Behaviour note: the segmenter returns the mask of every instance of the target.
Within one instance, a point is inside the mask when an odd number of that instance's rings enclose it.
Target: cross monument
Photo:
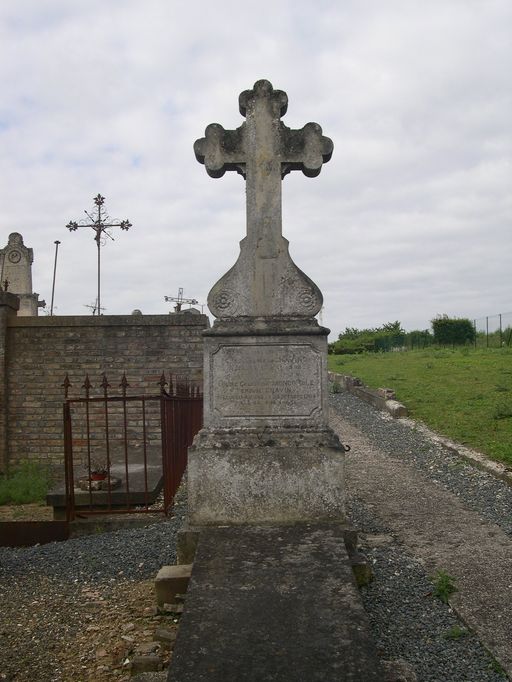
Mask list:
[[[288,252],[288,242],[282,235],[281,186],[283,176],[296,169],[313,178],[332,156],[333,144],[317,123],[308,123],[300,130],[291,130],[280,119],[287,112],[287,93],[274,89],[269,81],[261,80],[239,96],[239,110],[246,119],[238,129],[227,130],[217,123],[207,126],[204,137],[194,143],[195,156],[211,177],[219,178],[227,171],[236,170],[246,179],[246,236],[240,243],[240,256],[232,268],[214,285],[208,297],[208,308],[218,320],[204,334],[205,425],[189,451],[188,483],[190,523],[195,524],[280,522],[343,519],[343,449],[327,422],[327,329],[319,326],[315,316],[322,307],[322,295],[316,284],[295,265]]]
[[[285,92],[273,89],[269,81],[261,80],[254,85],[254,89],[241,92],[238,108],[247,121],[235,130],[225,130],[220,124],[211,124],[206,129],[204,138],[196,141],[194,148],[197,159],[204,164],[209,175],[216,178],[221,177],[225,171],[236,170],[246,178],[246,195],[247,237],[242,241],[240,260],[212,289],[207,304],[216,317],[250,315],[297,315],[307,317],[315,315],[322,307],[322,296],[315,284],[295,266],[288,253],[288,242],[282,236],[281,183],[284,176],[292,170],[300,170],[309,177],[317,176],[332,154],[333,144],[329,138],[323,136],[321,127],[315,123],[308,123],[300,130],[291,130],[280,121],[287,109],[287,96]]]

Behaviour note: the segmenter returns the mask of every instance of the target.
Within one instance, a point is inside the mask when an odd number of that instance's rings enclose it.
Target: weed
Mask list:
[[[331,385],[331,389],[333,394],[336,394],[341,392],[341,390],[342,390],[340,385],[339,382],[333,382]]]
[[[443,570],[439,570],[432,579],[434,585],[433,596],[439,598],[442,602],[447,604],[451,595],[459,590],[455,585],[455,578],[451,576]]]
[[[15,470],[10,474],[0,476],[0,505],[10,504],[23,504],[44,501],[52,478],[49,469],[38,462],[24,462]]]
[[[465,628],[463,628],[458,625],[454,625],[454,626],[444,633],[443,636],[445,639],[456,640],[469,635],[469,631]]]
[[[469,466],[468,462],[466,460],[458,459],[454,461],[449,463],[449,467],[455,469],[460,469]]]
[[[496,406],[493,415],[493,419],[496,420],[506,419],[512,417],[512,406],[504,404]]]
[[[489,668],[495,672],[504,676],[503,677],[507,676],[506,675],[504,668],[493,658],[491,658],[491,662],[489,664]]]
[[[509,392],[510,390],[510,388],[509,387],[499,384],[495,386],[495,391],[498,392]]]

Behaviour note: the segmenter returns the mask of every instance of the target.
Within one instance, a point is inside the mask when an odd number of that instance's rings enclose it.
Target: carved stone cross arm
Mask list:
[[[243,139],[244,127],[233,130],[226,130],[219,124],[214,123],[207,126],[204,138],[198,139],[194,144],[194,150],[197,160],[204,165],[209,176],[216,178],[222,177],[226,170],[236,170],[244,175],[245,153]]]
[[[206,128],[205,137],[195,141],[194,149],[197,160],[205,165],[208,174],[216,179],[231,169],[241,173],[246,179],[247,238],[241,243],[241,255],[234,267],[215,286],[209,297],[209,306],[214,315],[222,317],[241,315],[289,315],[312,316],[320,309],[322,299],[319,289],[295,266],[288,253],[288,243],[282,236],[281,184],[283,176],[293,170],[301,170],[308,178],[320,174],[323,163],[330,160],[334,143],[327,137],[323,136],[321,127],[315,123],[307,123],[302,129],[292,130],[283,124],[281,118],[287,111],[288,99],[285,92],[274,89],[268,80],[260,80],[249,90],[242,92],[239,98],[239,108],[246,121],[236,130],[227,130],[218,124],[211,124]],[[308,300],[307,311],[302,303],[298,305],[295,299]]]
[[[292,130],[281,123],[283,146],[282,176],[293,170],[301,170],[307,177],[316,177],[320,173],[323,163],[328,162],[331,158],[333,150],[333,144],[331,139],[322,135],[322,128],[317,123],[309,122],[300,130]]]
[[[248,90],[241,93],[239,99],[240,113],[247,118],[247,122],[235,130],[227,130],[219,124],[215,123],[208,125],[205,131],[205,137],[197,140],[194,145],[194,150],[197,160],[205,165],[207,173],[214,178],[222,177],[226,171],[235,170],[246,176],[245,164],[249,153],[259,152],[254,147],[255,142],[261,144],[256,135],[257,122],[256,117],[266,112],[264,126],[268,124],[273,128],[275,140],[271,150],[281,165],[281,177],[293,170],[301,170],[307,177],[315,177],[320,173],[323,163],[328,162],[332,156],[333,148],[332,140],[322,134],[322,129],[317,123],[309,122],[301,130],[293,130],[284,125],[279,119],[287,112],[288,98],[285,92],[273,89],[271,84],[264,79],[256,83],[253,90]]]

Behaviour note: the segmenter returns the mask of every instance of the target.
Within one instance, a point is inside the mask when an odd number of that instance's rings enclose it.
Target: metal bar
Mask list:
[[[92,510],[93,504],[91,470],[91,454],[90,431],[90,421],[89,394],[91,386],[88,375],[86,373],[86,378],[83,387],[85,388],[86,396],[85,408],[86,412],[86,428],[87,450],[87,474],[88,478],[89,500],[89,505]]]
[[[74,491],[73,466],[72,437],[72,432],[71,413],[69,403],[65,402],[63,406],[64,430],[64,450],[65,472],[66,510],[66,522],[74,520],[75,516]]]
[[[89,403],[95,402],[99,402],[104,403],[105,399],[104,397],[98,397],[82,398],[72,398],[68,399],[68,403],[79,403],[88,401]],[[142,394],[141,395],[129,396],[126,397],[127,402],[141,401],[142,399],[158,401],[160,396],[146,396]],[[123,397],[121,396],[108,396],[108,402],[123,402]]]
[[[101,253],[99,233],[98,235],[97,242],[97,314],[99,317],[101,313],[100,294],[100,251]]]
[[[126,488],[126,498],[127,508],[130,508],[130,499],[129,476],[128,451],[128,442],[127,419],[127,411],[126,390],[129,385],[126,379],[126,374],[123,374],[121,385],[123,396],[123,432],[124,448],[125,466]]]
[[[105,427],[106,456],[107,464],[107,496],[109,509],[112,509],[111,488],[111,473],[110,468],[111,464],[110,459],[109,425],[108,404],[108,389],[109,385],[105,374],[103,374],[103,378],[102,385],[104,393],[104,405]]]
[[[149,507],[148,500],[148,487],[147,456],[146,415],[146,407],[145,405],[146,401],[144,397],[142,400],[142,410],[143,432],[143,447],[144,469],[144,496],[146,511]]]
[[[164,492],[164,510],[167,515],[171,502],[171,496],[172,464],[170,460],[172,448],[170,446],[169,417],[168,412],[170,402],[168,397],[162,394],[160,406],[161,418],[162,461],[163,488]]]
[[[163,509],[150,509],[152,508],[145,509],[143,508],[135,510],[134,511],[133,507],[129,509],[123,508],[113,508],[113,510],[105,509],[95,509],[91,511],[85,511],[81,510],[77,511],[76,516],[79,517],[84,517],[95,515],[102,515],[115,513],[116,514],[120,514],[149,513],[153,514],[158,513],[163,513]]]
[[[61,242],[59,240],[55,240],[55,249],[54,268],[53,273],[52,290],[51,301],[50,312],[50,316],[53,316],[54,296],[55,289],[56,271],[57,263],[58,247]]]

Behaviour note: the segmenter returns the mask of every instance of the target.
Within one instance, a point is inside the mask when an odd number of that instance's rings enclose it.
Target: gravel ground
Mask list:
[[[142,528],[121,530],[73,538],[65,542],[53,543],[27,548],[0,548],[0,585],[9,578],[38,575],[68,583],[103,583],[120,579],[129,580],[142,580],[154,577],[163,564],[175,564],[175,541],[181,515],[166,521],[160,521]]]
[[[175,505],[172,517],[142,528],[95,534],[29,548],[0,548],[0,682],[27,682],[36,679],[40,682],[103,682],[129,679],[129,661],[153,640],[154,631],[159,627],[176,628],[176,618],[156,613],[153,580],[162,565],[175,563],[176,534],[184,521],[184,498]]]
[[[473,634],[469,632],[448,606],[432,596],[433,586],[422,565],[395,540],[390,529],[383,526],[378,518],[378,510],[368,510],[358,498],[351,497],[348,490],[348,512],[356,528],[360,529],[363,552],[373,564],[376,578],[368,587],[362,589],[362,596],[380,652],[385,659],[403,659],[414,668],[419,682],[488,682],[508,679]],[[331,395],[331,406],[387,454],[414,464],[433,481],[458,495],[468,506],[511,533],[512,489],[490,475],[465,464],[452,452],[433,443],[423,434],[391,418],[351,395],[344,392]]]
[[[335,409],[347,420],[362,431],[367,438],[388,455],[414,465],[432,480],[458,496],[462,501],[487,520],[498,525],[503,531],[512,536],[512,487],[488,473],[475,468],[450,450],[432,442],[428,437],[404,422],[376,409],[345,391],[331,395],[331,406]]]
[[[351,499],[349,506],[349,513],[355,526],[363,531],[360,537],[363,551],[373,567],[375,579],[370,585],[361,589],[362,598],[369,617],[375,641],[382,657],[387,660],[401,659],[410,664],[417,676],[418,682],[498,682],[508,678],[499,671],[499,667],[473,634],[469,631],[448,606],[432,595],[433,586],[422,565],[394,540],[390,530],[380,525],[372,514],[357,500]]]
[[[143,528],[93,535],[26,549],[0,549],[0,680],[21,682],[36,679],[40,682],[95,681],[128,679],[123,660],[133,649],[126,640],[137,638],[127,636],[120,644],[119,633],[124,630],[150,641],[155,622],[150,582],[163,564],[174,563],[176,533],[182,523],[184,512],[181,500],[172,519]],[[402,658],[413,666],[420,682],[494,682],[505,679],[471,632],[451,639],[454,626],[464,628],[448,606],[431,596],[432,586],[421,565],[394,540],[389,530],[380,525],[377,517],[356,499],[349,499],[349,510],[354,523],[362,532],[363,548],[374,566],[376,580],[361,591],[380,652],[385,659]],[[388,454],[411,461],[435,481],[458,495],[470,506],[512,535],[512,489],[485,473],[463,464],[456,455],[431,442],[419,432],[385,416],[348,393],[331,395],[332,406]]]

